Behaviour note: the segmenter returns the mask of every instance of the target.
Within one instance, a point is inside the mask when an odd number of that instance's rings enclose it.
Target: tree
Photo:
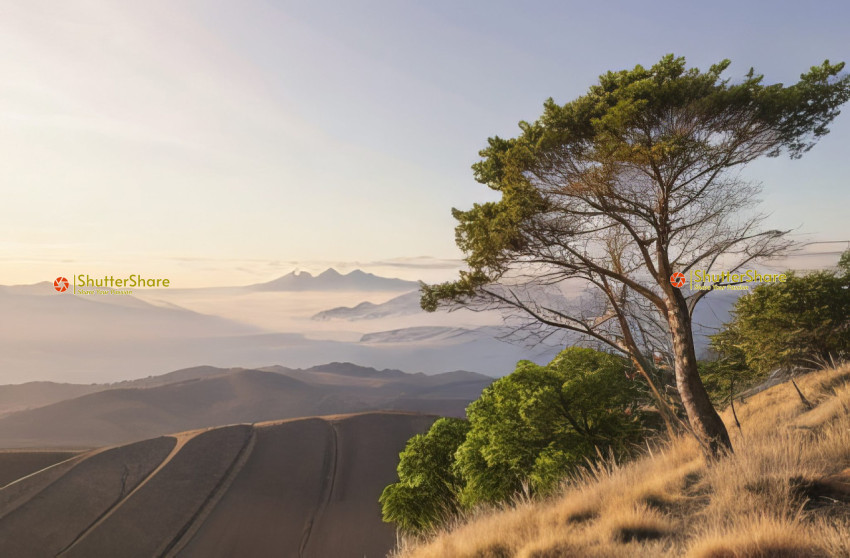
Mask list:
[[[701,360],[698,364],[700,377],[713,404],[718,408],[723,408],[732,401],[736,394],[753,387],[760,378],[737,359],[729,360],[722,358],[715,360]]]
[[[419,534],[435,527],[458,511],[458,504],[462,481],[454,472],[454,454],[464,440],[469,428],[468,422],[460,419],[442,418],[435,422],[426,434],[417,435],[410,439],[400,457],[397,469],[399,481],[386,487],[380,497],[384,522],[395,522],[400,529],[408,533]]]
[[[732,314],[734,319],[720,332],[712,337],[712,346],[729,362],[742,363],[755,373],[755,377],[763,377],[778,367],[811,367],[813,363],[827,363],[850,356],[850,250],[842,255],[837,272],[822,271],[800,275],[788,271],[786,282],[760,285],[737,301]]]
[[[619,356],[584,348],[571,348],[565,350],[547,366],[539,366],[529,361],[521,361],[514,372],[494,382],[467,410],[471,429],[457,451],[455,467],[464,483],[460,501],[465,508],[481,502],[503,502],[522,489],[524,482],[533,493],[545,493],[556,487],[567,472],[595,457],[598,452],[623,454],[631,444],[642,439],[644,413],[637,407],[640,396],[638,385],[627,377],[628,361]]]
[[[520,123],[521,134],[511,139],[492,137],[473,168],[476,180],[501,193],[500,201],[476,204],[468,211],[455,210],[457,244],[465,253],[468,266],[457,281],[422,287],[422,308],[432,311],[442,304],[459,304],[472,308],[499,307],[529,318],[529,324],[573,332],[587,341],[626,353],[651,387],[660,410],[666,410],[664,399],[651,382],[652,354],[659,341],[669,340],[677,389],[692,431],[712,456],[732,448],[727,433],[699,378],[691,325],[694,307],[708,290],[688,291],[671,286],[671,274],[699,269],[735,271],[758,259],[776,255],[788,245],[781,230],[761,230],[761,216],[749,213],[759,188],[742,180],[735,171],[758,157],[787,154],[796,159],[813,146],[850,96],[850,78],[839,75],[844,63],[815,66],[794,85],[763,85],[763,77],[751,70],[739,84],[720,78],[730,62],[726,59],[705,72],[686,68],[685,60],[668,55],[652,67],[605,73],[587,94],[560,106],[549,98],[538,121]],[[587,286],[599,295],[594,307],[573,307],[560,294],[563,284],[573,281]]]
[[[584,465],[601,453],[622,456],[644,436],[646,425],[652,425],[650,414],[641,409],[640,385],[627,377],[631,369],[627,359],[620,356],[584,348],[565,349],[548,366],[539,366],[529,361],[518,362],[515,372],[494,382],[467,409],[469,421],[444,418],[435,422],[428,433],[415,436],[408,441],[397,468],[399,481],[386,487],[380,498],[384,521],[396,523],[399,529],[410,534],[422,534],[434,529],[459,512],[481,503],[505,502],[526,486],[535,494],[546,493],[557,487],[568,471]]]

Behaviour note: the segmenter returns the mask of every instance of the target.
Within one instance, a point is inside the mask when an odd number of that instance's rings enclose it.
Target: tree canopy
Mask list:
[[[473,168],[476,180],[501,194],[500,201],[476,204],[470,210],[455,210],[457,244],[465,253],[468,266],[456,281],[422,287],[422,307],[430,311],[443,304],[504,308],[526,317],[545,336],[554,328],[578,334],[586,342],[607,346],[628,355],[650,386],[661,411],[667,406],[651,379],[652,355],[667,354],[674,364],[676,386],[695,436],[712,452],[731,447],[725,427],[710,402],[698,375],[691,323],[694,307],[709,290],[684,291],[671,285],[671,274],[694,269],[736,271],[755,260],[780,254],[788,245],[782,231],[762,229],[762,217],[751,210],[760,187],[742,180],[736,169],[762,156],[788,154],[795,159],[813,147],[850,96],[850,77],[840,74],[844,63],[815,65],[793,85],[769,84],[752,70],[737,84],[721,76],[731,63],[726,59],[704,71],[686,67],[685,59],[667,55],[654,65],[603,74],[585,95],[563,105],[546,100],[541,117],[533,122],[519,122],[520,134],[513,138],[492,137]],[[597,296],[591,303],[578,307],[562,296],[561,286],[571,281],[590,287]]]
[[[544,493],[555,488],[567,473],[601,452],[622,454],[631,442],[639,441],[643,435],[641,419],[645,418],[639,408],[640,398],[639,386],[627,378],[628,361],[621,357],[591,349],[568,348],[545,367],[527,361],[520,361],[513,373],[496,381],[467,410],[471,429],[456,454],[456,467],[464,481],[462,501],[467,507],[478,503],[505,501],[523,488],[523,482],[534,493]]]
[[[525,488],[534,494],[544,494],[556,488],[569,472],[593,460],[600,454],[622,456],[645,435],[645,427],[655,425],[642,405],[645,401],[639,385],[628,378],[631,367],[624,357],[585,348],[565,349],[546,367],[527,361],[519,362],[514,372],[494,382],[467,409],[469,421],[444,418],[435,422],[428,433],[411,437],[400,457],[397,482],[386,487],[380,498],[384,521],[395,523],[401,531],[414,534],[428,533],[462,510],[479,504],[504,502]]]

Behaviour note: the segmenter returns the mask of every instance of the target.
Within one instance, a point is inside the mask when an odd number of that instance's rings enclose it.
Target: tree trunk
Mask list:
[[[639,351],[635,348],[635,352],[631,353],[631,359],[635,367],[644,378],[650,389],[658,411],[664,423],[671,440],[676,434],[676,429],[673,422],[678,421],[680,425],[682,420],[675,416],[674,412],[664,399],[656,387],[643,358],[634,355],[640,355]]]
[[[723,453],[732,451],[731,442],[725,425],[714,408],[699,376],[689,313],[683,295],[676,289],[668,300],[668,320],[673,342],[675,373],[677,388],[693,432],[712,457],[717,457]]]
[[[617,309],[617,317],[623,334],[624,348],[628,353],[635,367],[644,378],[647,384],[650,389],[660,415],[665,424],[666,428],[671,439],[675,436],[676,432],[674,426],[674,422],[678,418],[659,392],[649,372],[649,367],[635,341],[628,323],[624,314]]]

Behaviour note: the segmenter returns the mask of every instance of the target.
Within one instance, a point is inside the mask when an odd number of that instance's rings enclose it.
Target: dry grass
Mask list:
[[[545,502],[520,501],[506,510],[480,510],[426,541],[403,541],[394,556],[400,558],[686,557],[691,558],[850,557],[850,366],[811,373],[797,383],[814,408],[807,409],[790,383],[779,385],[736,405],[742,431],[735,428],[729,409],[723,415],[732,435],[735,453],[715,462],[706,462],[694,440],[684,437],[664,443],[640,459],[622,466],[610,463],[566,483],[562,494]]]

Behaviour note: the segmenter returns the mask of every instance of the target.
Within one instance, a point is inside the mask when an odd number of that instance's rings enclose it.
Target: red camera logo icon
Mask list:
[[[686,278],[684,274],[680,272],[676,272],[671,275],[670,280],[671,284],[675,287],[680,288],[686,284]]]
[[[58,277],[53,283],[55,290],[59,292],[65,292],[69,287],[69,280],[64,277]]]

